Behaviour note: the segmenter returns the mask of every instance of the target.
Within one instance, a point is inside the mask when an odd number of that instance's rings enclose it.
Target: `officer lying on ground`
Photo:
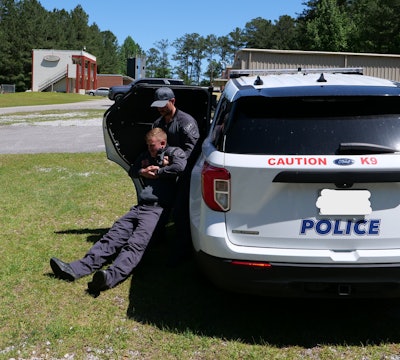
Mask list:
[[[101,291],[114,287],[128,278],[141,259],[154,231],[162,213],[174,204],[175,198],[177,177],[186,167],[186,157],[182,148],[167,146],[167,134],[161,128],[154,128],[146,134],[147,151],[143,153],[136,159],[129,172],[130,176],[134,178],[139,178],[144,188],[138,194],[138,205],[133,206],[129,212],[116,221],[107,233],[97,242],[91,248],[82,259],[66,263],[57,258],[51,258],[50,265],[56,277],[68,281],[72,281],[95,272],[92,281],[88,283],[88,292],[94,296],[98,296]],[[117,256],[111,265],[105,270],[101,269],[116,253]]]

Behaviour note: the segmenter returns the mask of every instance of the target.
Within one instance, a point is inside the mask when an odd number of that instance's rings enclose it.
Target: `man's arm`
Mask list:
[[[143,168],[143,167],[147,167],[145,163],[146,161],[146,157],[145,159],[144,153],[143,153],[139,155],[131,166],[129,170],[129,176],[132,178],[138,178],[141,176],[141,172]]]
[[[137,178],[144,177],[150,179],[154,179],[159,177],[164,178],[177,177],[185,169],[187,162],[186,156],[184,151],[180,148],[176,147],[168,147],[164,155],[168,158],[168,165],[161,167],[154,165],[149,165],[146,157],[142,154],[137,158],[131,167],[129,171],[129,176],[132,178]]]
[[[199,129],[196,120],[188,114],[184,114],[180,113],[181,118],[181,122],[180,135],[179,133],[180,139],[180,143],[182,144],[182,148],[185,152],[187,159],[190,156],[200,137]]]
[[[168,158],[168,165],[163,167],[159,168],[157,173],[158,177],[163,178],[177,177],[181,173],[183,172],[186,166],[187,161],[185,153],[181,148],[177,147],[169,147],[165,154]]]

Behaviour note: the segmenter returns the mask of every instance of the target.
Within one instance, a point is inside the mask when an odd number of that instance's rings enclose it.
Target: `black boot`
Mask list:
[[[107,271],[105,270],[98,270],[93,276],[92,281],[88,283],[88,293],[93,296],[96,297],[100,294],[100,292],[105,290],[109,288],[107,284]]]
[[[50,265],[52,269],[55,276],[60,279],[68,281],[73,281],[77,279],[78,277],[74,272],[70,265],[57,258],[53,257],[50,261]]]

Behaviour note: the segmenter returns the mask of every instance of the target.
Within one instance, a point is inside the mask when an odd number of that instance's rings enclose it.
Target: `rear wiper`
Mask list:
[[[338,154],[376,154],[391,153],[395,153],[399,151],[399,150],[389,147],[381,145],[369,143],[359,143],[355,142],[353,143],[340,143],[338,150]]]

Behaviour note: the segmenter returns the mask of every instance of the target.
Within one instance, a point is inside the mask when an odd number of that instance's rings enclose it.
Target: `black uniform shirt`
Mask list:
[[[182,173],[186,166],[186,157],[184,151],[178,147],[167,146],[163,150],[163,154],[160,156],[168,156],[169,165],[160,167],[158,174],[158,178],[154,179],[149,179],[142,177],[140,177],[139,172],[142,168],[145,168],[150,165],[155,165],[160,166],[158,158],[153,158],[147,150],[139,156],[131,167],[129,173],[132,178],[141,178],[143,189],[136,189],[140,192],[137,194],[139,203],[151,203],[158,202],[163,206],[172,206],[175,200],[176,188],[176,181],[178,176]]]
[[[167,133],[168,143],[170,146],[174,146],[179,147],[185,152],[187,159],[190,159],[190,156],[198,141],[200,137],[199,129],[196,120],[190,115],[178,109],[177,108],[174,116],[171,121],[167,124],[163,117],[159,117],[153,124],[153,128],[158,127],[163,129]]]

